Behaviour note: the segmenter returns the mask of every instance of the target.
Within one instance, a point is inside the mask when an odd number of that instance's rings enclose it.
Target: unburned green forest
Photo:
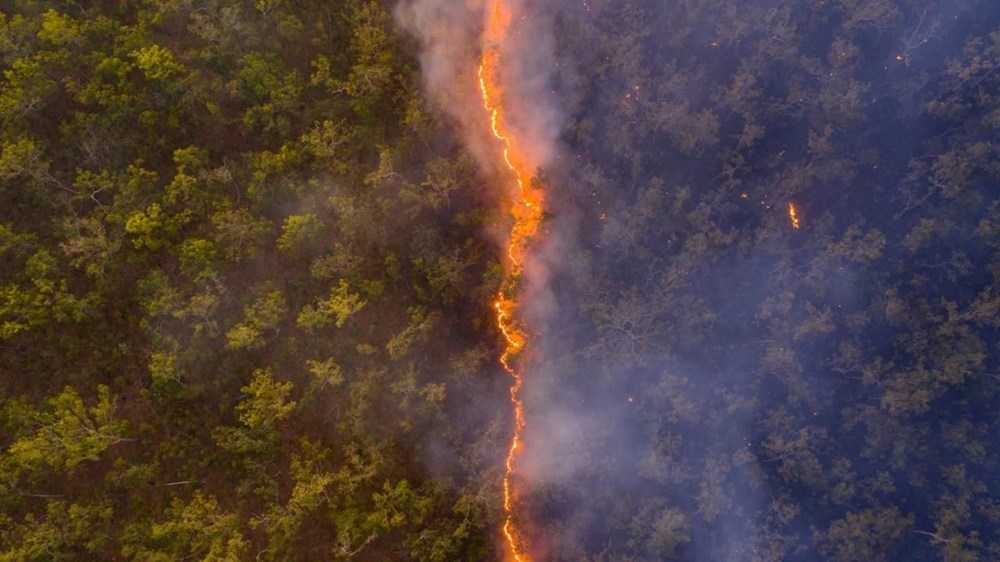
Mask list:
[[[424,43],[400,22],[400,7],[436,3],[463,22],[482,22],[481,3],[426,0],[9,0],[0,14],[0,561],[117,560],[489,561],[503,559],[501,478],[513,423],[492,301],[507,281],[502,242],[510,220],[495,179],[449,109],[430,93]],[[520,312],[533,338],[524,356],[525,450],[517,465],[517,519],[536,561],[1000,561],[1000,149],[1000,6],[984,0],[651,1],[588,0],[513,4],[523,18],[545,22],[547,54],[521,66],[551,91],[556,157],[535,175],[546,194],[545,226],[536,240]]]

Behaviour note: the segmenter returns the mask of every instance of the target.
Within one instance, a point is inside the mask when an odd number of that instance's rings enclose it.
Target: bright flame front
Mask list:
[[[518,307],[516,288],[522,275],[525,254],[540,225],[543,211],[542,193],[539,189],[530,185],[532,166],[513,134],[507,130],[504,112],[504,98],[500,73],[501,55],[512,19],[510,8],[501,0],[492,0],[487,15],[483,35],[483,49],[478,72],[478,78],[484,109],[488,114],[492,134],[501,142],[503,160],[516,182],[516,189],[512,193],[510,210],[513,220],[507,244],[507,251],[509,272],[494,302],[497,325],[505,339],[505,348],[500,359],[503,367],[514,381],[509,392],[514,415],[514,428],[505,463],[505,471],[502,484],[504,511],[503,533],[514,562],[525,562],[529,560],[523,537],[517,526],[512,482],[516,461],[521,451],[525,418],[520,393],[523,383],[522,372],[511,362],[528,344],[526,333],[519,324],[515,314]]]

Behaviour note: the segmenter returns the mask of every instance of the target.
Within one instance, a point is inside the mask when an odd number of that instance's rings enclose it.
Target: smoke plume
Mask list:
[[[454,119],[467,143],[483,167],[495,172],[503,168],[497,141],[491,134],[488,119],[478,87],[476,72],[484,45],[483,30],[491,3],[487,0],[413,0],[400,3],[395,13],[397,21],[418,40],[421,47],[419,58],[424,86],[430,97],[439,109]],[[502,101],[510,136],[517,139],[520,150],[535,168],[545,168],[553,164],[558,152],[556,142],[566,118],[552,94],[552,82],[556,66],[554,44],[550,17],[527,2],[515,0],[503,3],[515,18],[500,48],[502,63],[500,82],[503,86]]]

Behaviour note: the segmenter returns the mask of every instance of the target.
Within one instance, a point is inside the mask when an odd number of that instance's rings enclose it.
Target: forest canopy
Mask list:
[[[9,0],[0,14],[0,560],[359,560],[481,561],[503,559],[501,477],[513,422],[491,301],[504,284],[501,196],[449,112],[426,93],[420,43],[393,16],[408,0],[137,0],[117,1]],[[547,211],[535,251],[547,284],[526,316],[535,337],[525,361],[526,452],[519,465],[518,518],[536,559],[558,561],[742,560],[753,561],[1000,560],[1000,458],[996,449],[1000,390],[1000,7],[988,1],[864,0],[789,2],[588,0],[519,7],[548,21],[554,67],[537,69],[560,101],[559,158],[534,179],[545,188]]]

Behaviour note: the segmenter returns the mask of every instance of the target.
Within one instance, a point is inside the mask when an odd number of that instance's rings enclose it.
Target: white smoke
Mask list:
[[[437,108],[456,121],[466,142],[483,167],[492,172],[502,169],[500,145],[492,136],[478,87],[477,71],[482,50],[482,32],[486,18],[493,5],[493,0],[408,0],[400,3],[394,13],[397,23],[420,41],[421,49],[419,56],[424,87]],[[552,165],[557,155],[557,139],[565,122],[565,115],[553,93],[552,84],[556,69],[555,44],[551,16],[524,0],[503,0],[515,17],[501,51],[503,98],[506,130],[518,146],[518,153],[524,155],[533,166],[544,168]]]
[[[477,158],[489,183],[506,207],[497,210],[497,217],[505,216],[511,203],[519,198],[515,177],[503,162],[503,143],[493,136],[487,111],[479,88],[478,71],[484,48],[483,29],[496,3],[501,1],[513,16],[499,49],[500,62],[494,80],[499,85],[498,100],[503,109],[502,130],[508,138],[517,163],[531,168],[525,172],[552,171],[559,156],[559,136],[566,122],[566,113],[553,90],[558,71],[551,2],[535,4],[527,0],[402,0],[394,14],[398,23],[419,41],[421,48],[419,56],[424,88],[437,109],[452,118],[472,154]],[[548,325],[556,303],[549,284],[553,269],[560,269],[557,239],[574,237],[557,235],[555,225],[543,225],[525,260],[517,313],[518,320],[526,323],[526,333],[534,333],[533,325]],[[536,479],[546,480],[571,476],[558,473],[558,459],[548,456],[548,443],[558,443],[560,452],[580,436],[558,431],[578,424],[552,424],[559,417],[537,407],[528,421],[531,441],[517,463],[514,486],[528,485],[514,493],[519,496]],[[522,397],[549,393],[542,370],[544,350],[529,341],[529,359],[520,363],[524,382]],[[503,255],[508,232],[498,233],[498,255]],[[554,185],[544,185],[541,192],[551,196]],[[539,545],[532,543],[531,548],[538,553]],[[534,424],[543,431],[530,431]],[[534,399],[536,406],[545,401]]]

